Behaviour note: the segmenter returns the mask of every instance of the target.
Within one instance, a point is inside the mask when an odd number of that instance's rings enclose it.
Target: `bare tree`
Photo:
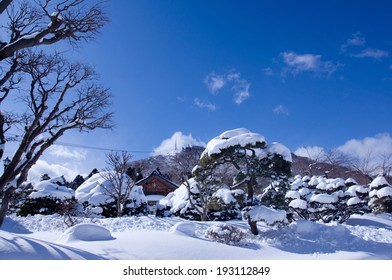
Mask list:
[[[106,164],[107,162],[108,166],[105,171],[100,173],[103,178],[110,183],[105,188],[106,195],[114,199],[116,203],[117,217],[122,217],[124,209],[128,203],[132,189],[136,183],[126,174],[128,169],[129,163],[132,157],[132,155],[125,151],[120,153],[110,153],[106,155],[107,159]]]
[[[2,34],[0,44],[0,105],[4,100],[20,81],[15,75],[21,71],[21,61],[25,55],[24,50],[39,46],[50,45],[66,40],[73,46],[77,46],[79,42],[94,38],[108,21],[104,11],[103,2],[99,2],[83,0],[44,0],[30,1],[0,0],[0,17],[4,23],[0,28]],[[0,159],[2,158],[6,141],[4,133],[8,125],[6,118],[0,110]]]
[[[392,174],[392,153],[384,153],[379,156],[380,160],[379,169],[380,167],[380,173],[382,173],[384,177],[385,176],[391,176]]]
[[[27,178],[28,172],[42,155],[46,149],[53,145],[66,131],[77,130],[81,132],[88,132],[99,128],[108,129],[113,128],[112,113],[108,109],[111,104],[111,95],[108,89],[97,84],[97,76],[91,67],[78,63],[71,63],[58,55],[46,55],[42,52],[28,52],[21,62],[21,71],[25,74],[26,82],[29,86],[26,91],[20,91],[21,108],[27,111],[18,116],[19,122],[17,126],[20,137],[20,143],[13,156],[10,163],[0,178],[0,190],[4,190],[4,195],[0,211],[0,227],[4,219],[8,207],[8,203],[15,189],[19,187]],[[4,111],[5,117],[9,114]]]
[[[354,170],[359,172],[364,175],[370,180],[368,181],[372,181],[374,176],[376,175],[377,171],[379,168],[379,164],[374,160],[375,158],[374,154],[370,149],[366,154],[365,156],[353,158],[352,163],[350,167]]]

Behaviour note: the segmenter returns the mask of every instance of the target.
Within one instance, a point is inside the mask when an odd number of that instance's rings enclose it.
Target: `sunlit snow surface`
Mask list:
[[[335,224],[323,224],[306,221],[297,221],[285,227],[268,227],[262,223],[258,223],[260,234],[256,236],[250,235],[246,221],[231,221],[230,224],[237,226],[249,233],[244,239],[235,246],[210,241],[205,235],[206,229],[218,222],[192,222],[176,218],[159,218],[151,216],[115,218],[111,219],[80,219],[76,227],[68,229],[60,216],[46,216],[38,215],[24,218],[15,216],[7,217],[4,225],[0,231],[0,259],[61,259],[136,259],[140,260],[155,259],[182,259],[186,260],[231,259],[374,259],[392,259],[392,215],[377,215],[353,216],[345,225]]]

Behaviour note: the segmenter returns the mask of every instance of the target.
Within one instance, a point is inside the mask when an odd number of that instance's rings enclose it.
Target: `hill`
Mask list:
[[[132,162],[129,164],[134,168],[140,170],[143,176],[147,176],[155,169],[159,168],[160,172],[174,182],[180,184],[184,173],[190,173],[195,165],[197,165],[200,156],[203,151],[203,147],[188,147],[179,152],[166,155],[153,156]],[[353,178],[360,184],[369,184],[372,179],[358,171],[356,171],[344,166],[322,162],[318,162],[305,157],[303,157],[292,154],[292,175],[326,176],[332,178],[344,178],[342,179]],[[230,167],[228,167],[222,175],[224,183],[231,184]]]

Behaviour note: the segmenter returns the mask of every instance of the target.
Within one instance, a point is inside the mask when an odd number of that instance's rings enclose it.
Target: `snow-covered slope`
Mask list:
[[[259,222],[260,236],[254,236],[249,233],[247,223],[243,221],[231,221],[230,224],[234,225],[247,232],[246,237],[235,246],[214,242],[205,237],[205,231],[217,222],[191,222],[176,218],[159,218],[151,216],[117,218],[109,219],[80,219],[79,224],[88,224],[68,230],[60,216],[47,216],[37,215],[24,218],[13,216],[7,218],[4,225],[0,231],[0,259],[42,259],[103,259],[142,260],[175,259],[179,260],[240,259],[246,260],[255,259],[278,259],[282,260],[293,259],[387,259],[392,260],[392,216],[384,214],[377,216],[372,215],[354,216],[345,225],[335,224],[322,224],[306,221],[299,221],[283,228],[268,227]]]

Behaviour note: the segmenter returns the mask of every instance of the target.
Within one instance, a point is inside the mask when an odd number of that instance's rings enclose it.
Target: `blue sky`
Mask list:
[[[331,149],[343,146],[353,139],[364,149],[369,148],[366,141],[387,147],[391,144],[392,64],[392,1],[199,1],[117,0],[107,2],[108,15],[111,20],[95,41],[83,44],[80,49],[67,51],[72,57],[94,65],[101,76],[103,84],[110,88],[113,94],[117,126],[113,132],[96,132],[86,135],[66,135],[61,141],[68,143],[143,152],[134,154],[135,158],[146,157],[176,132],[178,137],[185,137],[185,141],[207,142],[225,130],[242,127],[264,135],[267,141],[278,141],[295,151],[301,147],[315,146]],[[104,160],[104,152],[67,146],[60,149],[78,162],[66,162],[67,167],[91,170],[95,165],[102,167]],[[67,157],[55,157],[49,153],[45,159],[53,164],[61,164]]]

